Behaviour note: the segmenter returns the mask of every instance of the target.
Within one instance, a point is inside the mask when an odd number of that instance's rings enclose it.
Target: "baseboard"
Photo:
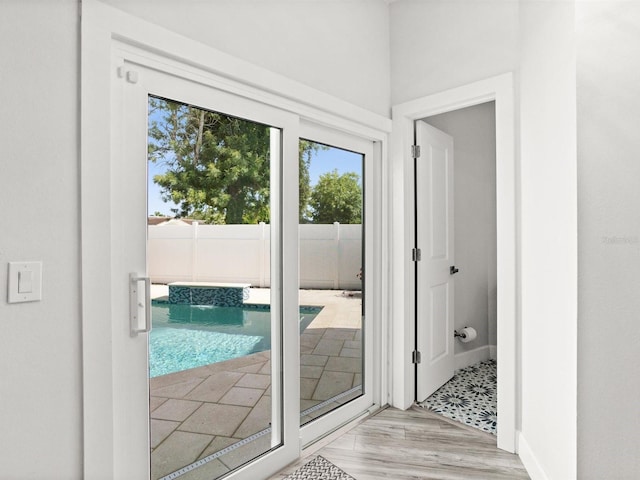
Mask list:
[[[454,366],[455,370],[461,369],[489,359],[491,358],[490,353],[490,346],[486,345],[487,346],[482,346],[475,349],[460,353],[454,355]]]
[[[529,445],[521,431],[517,433],[518,443],[518,454],[524,466],[532,480],[550,480],[540,465]]]
[[[490,358],[495,360],[496,358],[497,360],[497,345],[489,345],[490,353]]]

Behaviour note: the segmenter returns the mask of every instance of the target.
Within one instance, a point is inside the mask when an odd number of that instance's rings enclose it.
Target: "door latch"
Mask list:
[[[454,266],[450,266],[450,275],[453,275],[459,272],[459,269]]]
[[[131,336],[135,336],[140,333],[146,333],[150,332],[152,327],[150,289],[151,282],[149,277],[141,276],[131,272],[129,280],[130,306],[130,330]],[[143,300],[141,302],[139,291],[139,282],[144,282]],[[140,329],[140,311],[144,310],[144,327]]]

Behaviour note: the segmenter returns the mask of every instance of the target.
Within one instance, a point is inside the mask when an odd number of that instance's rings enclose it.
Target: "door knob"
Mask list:
[[[450,275],[453,275],[459,272],[459,269],[454,266],[450,266]]]

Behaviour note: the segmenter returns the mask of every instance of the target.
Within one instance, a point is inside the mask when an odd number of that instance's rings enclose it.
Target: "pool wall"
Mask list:
[[[223,307],[238,307],[243,306],[244,301],[249,299],[250,291],[250,285],[246,284],[229,285],[225,284],[190,284],[178,283],[176,284],[169,284],[169,304],[176,304],[205,305],[211,305]]]

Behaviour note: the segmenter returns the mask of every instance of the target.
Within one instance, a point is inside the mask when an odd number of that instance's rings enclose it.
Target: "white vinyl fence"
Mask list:
[[[237,283],[249,283],[255,287],[270,287],[270,225],[262,223],[255,225],[199,225],[195,222],[191,225],[157,225],[148,227],[148,248],[149,274],[153,283],[168,283],[178,281],[187,281]],[[362,225],[343,225],[335,223],[330,225],[299,225],[300,257],[300,288],[317,289],[338,289],[361,290],[361,282],[357,276],[361,268],[362,248]]]

